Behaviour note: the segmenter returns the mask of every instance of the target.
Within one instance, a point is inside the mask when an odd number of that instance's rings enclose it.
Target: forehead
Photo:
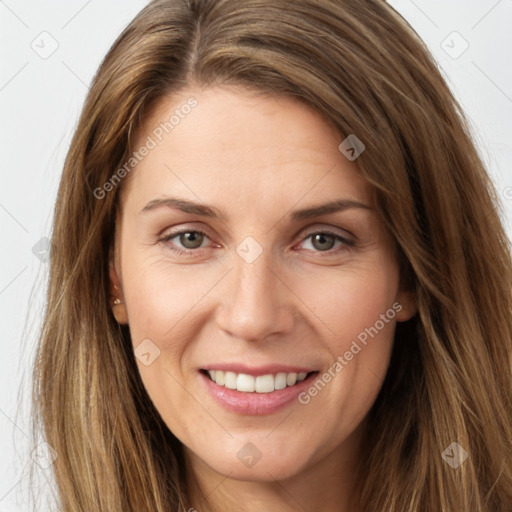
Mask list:
[[[369,186],[359,175],[356,163],[350,161],[337,149],[343,138],[314,110],[301,102],[287,97],[255,94],[251,91],[231,86],[187,90],[163,98],[153,106],[137,133],[134,143],[135,150],[146,145],[152,147],[137,164],[127,186],[128,192],[146,198],[152,194],[178,188],[189,194],[216,199],[248,193],[252,198],[285,196],[291,199],[306,195],[324,195],[328,192],[369,201]]]

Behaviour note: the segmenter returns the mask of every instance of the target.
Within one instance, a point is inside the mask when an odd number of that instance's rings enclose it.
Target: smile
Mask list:
[[[224,409],[233,413],[244,415],[263,415],[275,413],[282,409],[295,403],[302,407],[297,400],[297,396],[309,387],[319,372],[296,367],[288,367],[281,365],[270,365],[265,367],[251,368],[238,364],[217,365],[213,368],[203,368],[198,372],[205,390],[212,398],[218,404]]]
[[[246,393],[271,393],[285,388],[294,386],[306,379],[309,373],[305,372],[296,373],[294,372],[288,373],[282,372],[275,374],[268,374],[257,376],[230,371],[214,370],[203,370],[213,382],[220,386]]]

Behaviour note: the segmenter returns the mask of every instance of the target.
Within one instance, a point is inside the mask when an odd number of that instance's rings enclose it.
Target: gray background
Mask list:
[[[123,28],[147,2],[143,0],[116,2],[109,0],[70,1],[0,0],[0,141],[1,146],[0,227],[2,239],[0,258],[0,309],[1,313],[0,366],[0,512],[28,511],[27,470],[33,462],[29,437],[30,369],[44,302],[43,297],[47,268],[42,240],[50,235],[51,214],[64,158],[90,81],[104,55]],[[452,89],[470,118],[478,145],[502,199],[504,220],[510,237],[512,233],[512,67],[510,63],[512,44],[512,0],[391,0],[391,4],[408,20],[427,44],[443,71]],[[42,483],[50,472],[36,464]],[[49,455],[36,451],[37,461],[41,462]]]

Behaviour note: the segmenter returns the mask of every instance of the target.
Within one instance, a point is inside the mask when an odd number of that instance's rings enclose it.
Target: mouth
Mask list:
[[[244,373],[239,373],[231,371],[200,369],[201,373],[211,380],[214,384],[233,390],[244,393],[260,393],[258,394],[270,393],[298,385],[305,380],[318,373],[318,371],[302,372],[279,372],[274,374],[270,373],[256,376]]]

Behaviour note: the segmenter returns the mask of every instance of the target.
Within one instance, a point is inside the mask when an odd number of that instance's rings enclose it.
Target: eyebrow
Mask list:
[[[157,209],[164,208],[178,209],[183,212],[210,218],[217,218],[225,221],[226,218],[221,211],[212,206],[183,199],[174,197],[165,197],[152,200],[141,210],[140,214],[144,214]],[[344,211],[350,209],[356,208],[368,210],[373,210],[370,206],[355,200],[349,199],[337,199],[330,202],[293,211],[289,216],[291,220],[296,221]]]

